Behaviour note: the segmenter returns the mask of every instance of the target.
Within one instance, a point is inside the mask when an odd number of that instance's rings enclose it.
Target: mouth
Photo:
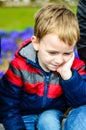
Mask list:
[[[58,64],[53,64],[51,65],[58,68],[60,65]]]
[[[54,64],[52,64],[51,67],[52,69],[57,70],[60,65]]]

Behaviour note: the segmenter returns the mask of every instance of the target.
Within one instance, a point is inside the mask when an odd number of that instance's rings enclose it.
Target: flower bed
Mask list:
[[[26,30],[19,32],[15,30],[8,33],[9,32],[5,32],[2,30],[0,30],[0,36],[1,40],[0,41],[1,41],[0,46],[0,78],[1,78],[7,69],[8,65],[9,62],[14,58],[14,54],[15,52],[18,48],[22,41],[27,40],[25,39],[31,38],[31,37],[33,34],[33,28],[29,28],[31,27],[27,28]]]

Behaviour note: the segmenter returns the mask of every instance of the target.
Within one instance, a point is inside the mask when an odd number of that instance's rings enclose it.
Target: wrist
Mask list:
[[[61,74],[61,76],[63,80],[67,80],[71,78],[72,76],[72,71],[70,69],[69,71],[65,71],[65,72]]]

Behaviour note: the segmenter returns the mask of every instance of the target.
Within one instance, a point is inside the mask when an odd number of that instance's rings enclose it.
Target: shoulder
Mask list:
[[[82,67],[85,67],[85,65],[84,61],[78,58],[75,58],[73,63],[72,68],[77,69],[77,70]]]
[[[80,67],[85,66],[85,65],[84,61],[80,60],[79,58],[75,58],[73,63],[72,68],[78,69]]]
[[[77,58],[75,58],[72,66],[72,69],[74,69],[79,72],[80,75],[86,74],[85,67],[85,65],[84,61],[81,60]]]

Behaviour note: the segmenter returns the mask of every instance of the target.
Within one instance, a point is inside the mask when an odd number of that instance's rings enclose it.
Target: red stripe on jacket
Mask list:
[[[22,79],[18,76],[14,74],[11,70],[8,70],[6,74],[6,76],[8,80],[9,81],[14,84],[20,87],[21,87],[23,83],[22,84]]]
[[[31,93],[32,94],[36,94],[40,96],[44,96],[44,90],[45,84],[42,82],[38,83],[30,84],[32,83],[28,84],[29,83],[24,83],[24,87],[25,85],[24,89],[25,91]],[[50,98],[56,98],[60,96],[63,92],[61,86],[58,84],[59,85],[51,84],[48,86],[48,92],[47,97]]]
[[[40,73],[42,72],[38,69],[36,68],[35,70],[34,67],[32,65],[28,64],[27,64],[25,59],[22,60],[18,58],[15,58],[11,63],[11,65],[15,68],[16,68],[21,71],[22,70],[24,70],[28,72],[35,73]],[[17,63],[17,64],[16,65],[16,63]]]
[[[73,63],[72,68],[77,70],[80,75],[82,75],[86,74],[86,71],[84,69],[85,65],[84,61],[81,60],[77,58],[75,58]]]

